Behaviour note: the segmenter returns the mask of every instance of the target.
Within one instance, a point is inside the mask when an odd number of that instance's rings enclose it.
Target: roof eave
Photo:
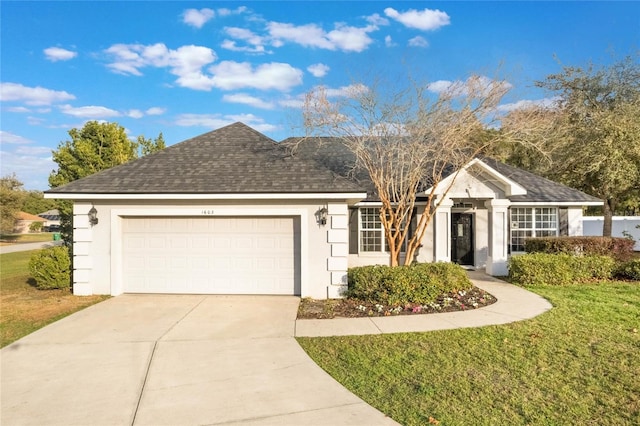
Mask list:
[[[65,193],[45,192],[44,198],[52,199],[83,200],[266,200],[285,199],[294,200],[317,199],[363,199],[367,197],[367,192],[319,192],[315,193],[311,192],[299,193]]]
[[[582,207],[593,206],[601,206],[605,203],[602,201],[512,201],[511,204],[513,206],[543,206],[541,205],[550,206],[578,206]]]

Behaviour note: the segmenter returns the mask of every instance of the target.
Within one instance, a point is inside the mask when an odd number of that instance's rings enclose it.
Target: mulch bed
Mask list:
[[[353,299],[330,299],[322,300],[306,298],[302,298],[298,311],[297,319],[320,319],[343,318],[372,317],[406,315],[414,315],[473,310],[493,304],[497,301],[495,297],[481,289],[473,287],[469,290],[441,295],[435,302],[426,305],[414,304],[408,304],[404,306],[390,306],[365,302]]]

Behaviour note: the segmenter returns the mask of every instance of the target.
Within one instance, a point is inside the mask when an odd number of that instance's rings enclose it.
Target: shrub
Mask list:
[[[42,230],[43,226],[42,222],[32,222],[29,226],[29,231],[32,232],[39,232]]]
[[[615,266],[615,260],[608,256],[575,256],[568,254],[531,253],[512,257],[509,262],[509,278],[511,282],[522,285],[567,285],[597,279],[611,279]]]
[[[579,236],[571,237],[540,237],[527,239],[525,242],[525,251],[528,253],[542,253],[555,254],[560,253],[576,255],[590,255],[611,256],[618,260],[624,261],[632,258],[634,242],[626,238],[608,237],[597,237],[591,236],[585,237]]]
[[[31,256],[29,263],[29,270],[36,283],[37,288],[42,290],[47,289],[64,289],[70,287],[71,279],[71,264],[68,249],[63,246],[54,246],[56,247],[47,248],[40,251]]]
[[[621,264],[616,270],[615,275],[620,278],[632,280],[636,281],[640,281],[640,259],[636,259]]]
[[[417,263],[410,266],[403,266],[391,267],[383,265],[376,265],[350,268],[348,272],[348,290],[346,296],[367,302],[384,304],[394,306],[402,306],[408,303],[416,303],[425,304],[433,302],[443,294],[456,291],[470,289],[472,285],[465,271],[458,265],[447,263]]]

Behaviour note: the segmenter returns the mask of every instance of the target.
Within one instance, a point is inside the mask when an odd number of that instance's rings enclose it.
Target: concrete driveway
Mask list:
[[[310,360],[294,339],[296,310],[299,300],[293,297],[247,296],[207,296],[123,295],[93,306],[42,329],[1,350],[1,425],[8,425],[210,425],[221,424],[370,425],[395,423],[342,387]]]

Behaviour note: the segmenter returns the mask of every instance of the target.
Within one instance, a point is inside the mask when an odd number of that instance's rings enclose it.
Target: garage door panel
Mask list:
[[[246,294],[299,294],[299,224],[299,220],[292,218],[125,218],[123,222],[123,279],[126,292],[165,293]]]

